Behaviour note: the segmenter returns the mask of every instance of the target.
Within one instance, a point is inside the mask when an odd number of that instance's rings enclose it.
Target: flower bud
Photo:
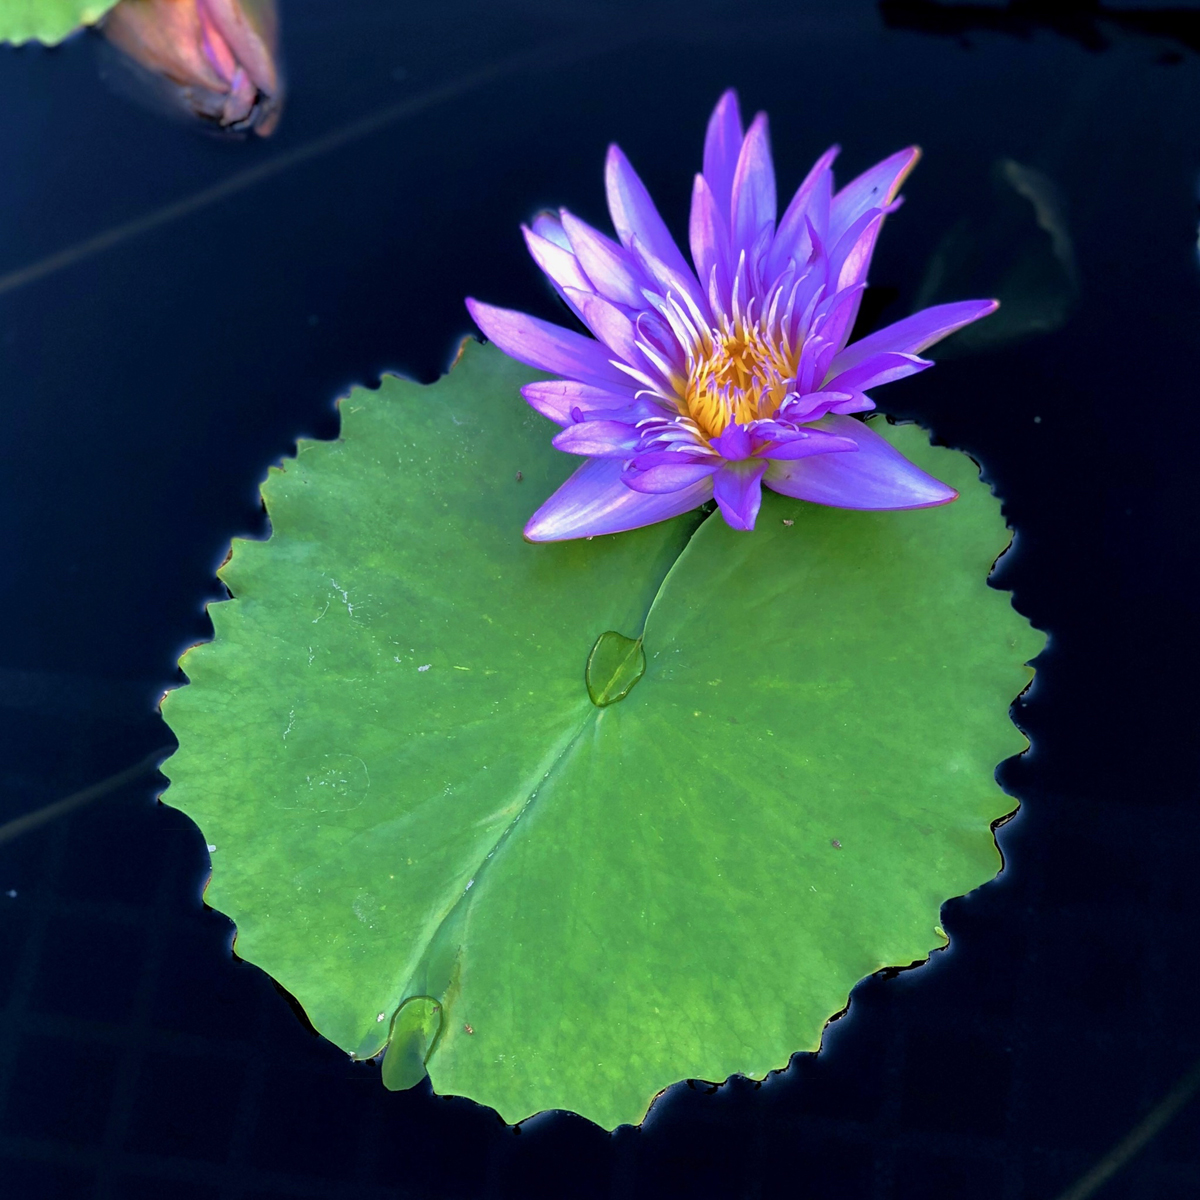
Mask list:
[[[282,81],[276,58],[278,23],[275,0],[121,0],[104,19],[103,31],[107,39],[131,61],[155,78],[158,92],[167,96],[174,106],[223,129],[240,132],[252,129],[261,136],[270,135],[279,120],[283,97]]]

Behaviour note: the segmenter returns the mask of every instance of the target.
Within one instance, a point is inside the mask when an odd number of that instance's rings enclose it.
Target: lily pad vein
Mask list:
[[[426,936],[418,953],[411,960],[417,964],[408,977],[395,1013],[411,1000],[430,993],[427,983],[428,962],[441,937],[452,927],[460,916],[465,918],[471,890],[483,873],[513,835],[521,821],[552,777],[603,711],[588,702],[583,718],[576,727],[549,755],[549,761],[515,814],[505,825],[471,874],[466,885]],[[709,509],[698,513],[698,517],[660,581],[645,611],[637,637],[643,641],[648,621],[662,593],[690,546],[694,537],[710,515]],[[432,989],[441,999],[445,1008],[450,1005],[444,994],[451,981],[447,980]],[[431,1057],[436,1047],[436,1039],[429,1052]]]

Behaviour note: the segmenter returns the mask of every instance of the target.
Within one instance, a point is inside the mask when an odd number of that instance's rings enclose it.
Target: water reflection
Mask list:
[[[1046,174],[1010,159],[1000,159],[993,168],[994,198],[991,210],[978,217],[964,217],[948,232],[931,257],[914,305],[914,311],[968,294],[992,295],[1001,301],[1001,308],[984,323],[958,331],[939,347],[939,359],[1009,344],[1058,329],[1068,320],[1079,295],[1078,271],[1061,192]]]
[[[278,124],[283,102],[282,78],[277,59],[278,19],[275,0],[121,0],[105,19],[102,28],[106,39],[123,54],[144,94],[223,130],[268,136]]]

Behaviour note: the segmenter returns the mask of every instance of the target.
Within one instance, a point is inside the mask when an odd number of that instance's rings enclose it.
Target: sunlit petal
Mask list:
[[[538,412],[562,426],[573,422],[572,410],[579,409],[584,412],[617,410],[635,405],[633,386],[619,388],[602,388],[570,380],[549,380],[527,384],[521,390],[522,397]],[[652,406],[643,404],[643,415],[648,415]]]
[[[777,212],[776,183],[769,142],[768,121],[765,113],[759,113],[745,137],[735,172],[731,204],[731,228],[734,256],[743,250],[749,251],[763,230],[773,230]]]
[[[858,452],[823,454],[794,461],[771,462],[765,480],[766,485],[777,492],[819,504],[851,509],[886,510],[924,508],[948,503],[957,497],[957,492],[920,469],[865,424],[855,418],[830,414],[818,423],[820,428],[856,443]]]
[[[830,237],[836,240],[869,209],[885,206],[894,200],[903,182],[919,160],[921,152],[917,146],[911,146],[890,156],[861,174],[835,195],[832,202],[830,216]]]
[[[605,176],[608,204],[615,228],[623,245],[630,246],[635,237],[654,255],[673,269],[682,272],[688,271],[687,264],[649,195],[648,191],[619,147],[614,145],[609,148]]]
[[[611,363],[611,352],[598,342],[535,317],[468,299],[466,305],[483,333],[507,354],[519,361],[543,370],[600,386],[615,386],[623,390],[627,385],[626,376]]]
[[[712,497],[712,484],[709,475],[683,490],[654,494],[635,491],[621,481],[622,463],[617,459],[594,458],[586,460],[531,518],[525,527],[524,538],[534,542],[551,542],[621,532],[662,521],[689,511]]]
[[[1000,306],[996,300],[970,300],[931,307],[877,331],[848,346],[838,354],[832,365],[833,372],[839,374],[857,365],[869,357],[882,353],[893,352],[915,355],[959,329],[995,311]]]
[[[753,529],[761,504],[761,481],[768,464],[761,460],[748,460],[736,462],[726,462],[713,477],[713,494],[724,520],[734,529],[748,531]]]
[[[552,443],[556,448],[567,453],[591,457],[611,457],[625,459],[638,447],[640,437],[634,424],[611,420],[585,420],[568,426],[555,436]]]
[[[607,299],[637,309],[644,308],[646,303],[642,291],[646,281],[629,252],[565,210],[562,213],[563,228],[569,239],[577,260],[589,283],[583,285],[589,290],[594,290]]]
[[[703,174],[715,199],[718,210],[728,223],[730,213],[734,176],[744,137],[736,92],[732,88],[721,96],[710,119],[705,138],[703,158]]]

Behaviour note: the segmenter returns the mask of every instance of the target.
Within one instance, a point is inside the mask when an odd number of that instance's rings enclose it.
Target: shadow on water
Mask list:
[[[1008,0],[1003,6],[984,3],[956,3],[949,0],[880,0],[879,9],[884,22],[892,28],[962,39],[973,33],[997,33],[1028,40],[1038,31],[1054,32],[1093,52],[1108,49],[1113,33],[1136,34],[1167,41],[1200,54],[1200,13],[1195,8],[1177,7],[1134,9],[1106,5],[1097,0]]]

